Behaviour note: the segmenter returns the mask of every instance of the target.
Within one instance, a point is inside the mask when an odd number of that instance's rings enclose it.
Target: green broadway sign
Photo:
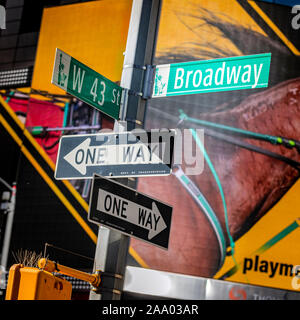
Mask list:
[[[152,97],[158,97],[193,94],[208,92],[226,91],[257,88],[268,87],[269,72],[271,59],[271,53],[264,53],[255,55],[234,57],[210,60],[196,61],[180,63],[160,65],[156,66],[154,85]]]
[[[110,80],[101,75],[72,57],[60,50],[56,49],[55,61],[52,78],[52,83],[63,89],[63,90],[113,118],[119,120],[120,105],[122,92],[122,88]]]

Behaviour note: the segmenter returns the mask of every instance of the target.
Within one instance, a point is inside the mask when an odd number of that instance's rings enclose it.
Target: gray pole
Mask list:
[[[16,190],[16,184],[14,183],[13,185],[11,197],[9,205],[7,212],[7,221],[6,221],[4,237],[2,250],[1,259],[1,265],[7,272],[7,263],[9,252],[11,237],[12,230],[14,217],[15,208]]]
[[[120,84],[122,88],[130,89],[130,93],[140,93],[142,90],[145,70],[141,67],[152,64],[161,5],[161,0],[133,0],[129,29],[128,34],[122,75]],[[94,270],[100,270],[112,274],[117,274],[124,277],[130,240],[129,237],[118,232],[99,226],[98,239],[95,256]],[[129,94],[126,98],[127,102],[122,107],[120,112],[121,116],[121,121],[115,122],[114,131],[129,131],[142,124],[144,120],[146,105],[146,100],[135,94]],[[102,287],[110,289],[102,291],[101,295],[91,291],[90,296],[90,300],[120,300],[123,287],[124,279],[115,278],[107,275],[103,275],[102,280]],[[128,179],[118,179],[117,181],[135,188],[136,182]]]

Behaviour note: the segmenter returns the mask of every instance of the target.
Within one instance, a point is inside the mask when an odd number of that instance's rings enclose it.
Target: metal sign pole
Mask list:
[[[16,193],[16,183],[14,183],[12,188],[11,189],[12,192],[8,210],[7,211],[7,219],[5,229],[3,244],[1,256],[1,266],[5,268],[5,271],[7,271],[7,264],[8,258],[11,239],[11,236],[13,225],[15,211]]]
[[[161,4],[161,0],[133,0],[130,22],[127,41],[121,82],[121,87],[125,88],[127,93],[126,103],[121,106],[120,114],[121,121],[115,122],[114,131],[129,131],[142,126],[144,119],[146,104],[147,100],[141,98],[146,66],[152,64],[155,42],[158,26]],[[99,270],[106,272],[102,277],[102,292],[98,293],[91,291],[90,296],[90,300],[120,300],[122,292],[130,238],[120,233],[101,226],[98,232],[98,239],[95,256],[94,271]],[[118,182],[122,183],[131,187],[135,187],[135,181],[127,179],[118,179]]]

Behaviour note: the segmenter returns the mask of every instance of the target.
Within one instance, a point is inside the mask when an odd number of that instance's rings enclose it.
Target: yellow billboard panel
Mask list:
[[[32,83],[32,88],[34,89],[47,91],[51,93],[62,94],[62,90],[51,83],[51,81],[56,47],[59,48],[73,57],[82,62],[101,74],[113,81],[119,81],[121,77],[122,68],[129,24],[132,0],[103,0],[84,3],[48,8],[44,9],[39,38],[35,64]]]

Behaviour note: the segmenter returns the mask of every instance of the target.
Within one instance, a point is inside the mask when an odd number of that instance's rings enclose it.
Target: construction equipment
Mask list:
[[[15,264],[10,268],[7,287],[6,292],[6,300],[71,300],[72,287],[71,283],[48,272],[32,267],[25,267],[21,264]]]
[[[52,261],[45,258],[41,258],[38,262],[38,267],[43,270],[45,271],[52,272],[56,272],[69,276],[85,281],[89,282],[93,287],[98,288],[101,282],[100,273],[89,274],[89,273],[84,272],[65,266],[58,264],[57,263]]]
[[[55,272],[70,276],[90,283],[95,289],[99,287],[101,280],[100,273],[91,274],[58,264],[45,258],[41,258],[38,262],[38,268],[32,267],[26,267],[22,264],[15,264],[10,268],[6,296],[6,300],[71,300],[72,286],[70,282],[52,273]]]

